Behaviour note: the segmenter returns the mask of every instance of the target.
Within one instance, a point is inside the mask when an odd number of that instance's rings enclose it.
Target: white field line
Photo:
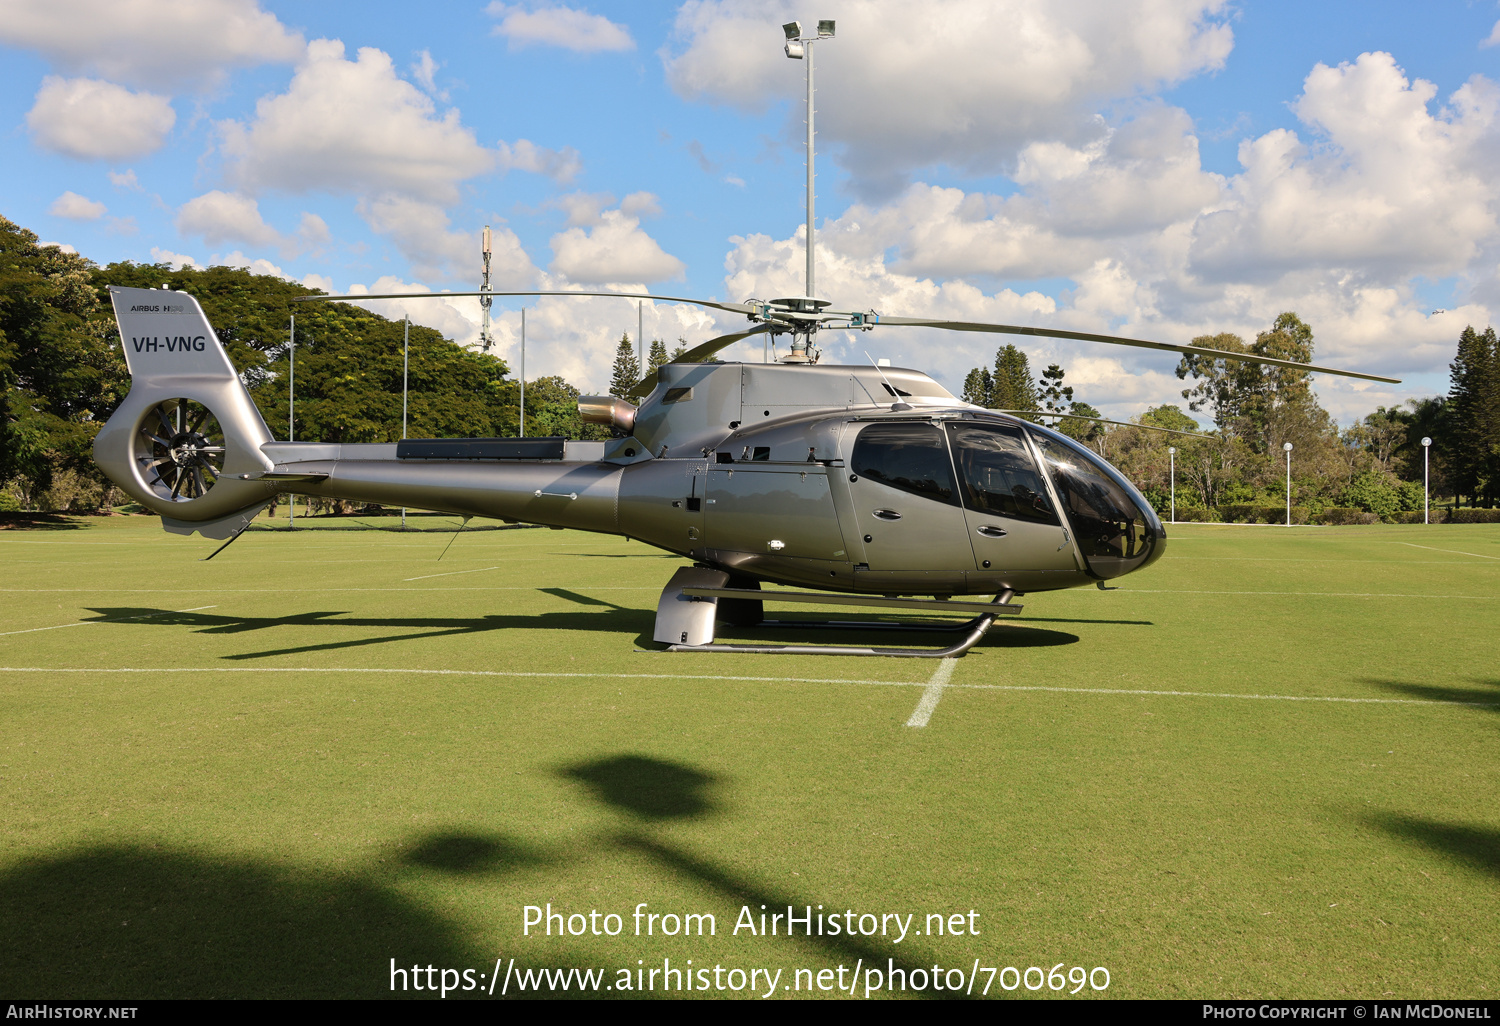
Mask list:
[[[952,657],[944,657],[928,682],[921,696],[918,704],[906,723],[907,727],[921,728],[926,726],[941,697],[944,688],[952,677],[957,661]]]
[[[1453,550],[1421,545],[1414,543],[1400,542],[1398,544],[1427,550],[1459,554],[1494,560],[1500,560],[1500,556],[1496,556],[1466,552],[1461,550]]]
[[[1267,596],[1362,598],[1435,599],[1497,599],[1500,595],[1458,595],[1379,593],[1334,593],[1267,591],[1180,590],[1172,589],[1141,589],[1124,586],[1107,589],[1124,594],[1157,594]]]
[[[174,612],[178,613],[216,608],[216,604],[188,609],[169,611],[162,611],[128,617],[97,620],[81,621],[60,625],[4,632],[0,632],[0,636],[4,636],[58,629],[102,623],[109,623],[122,622],[164,615]]]
[[[392,674],[510,678],[592,679],[686,681],[693,680],[742,682],[825,684],[928,688],[932,681],[906,681],[755,676],[474,670],[347,667],[202,667],[104,668],[0,667],[0,673],[104,674],[312,673],[325,674]],[[1401,699],[1235,693],[1211,693],[1168,690],[1075,688],[1070,687],[946,683],[944,689],[1085,694],[1108,696],[1148,696],[1358,704],[1428,705],[1470,707],[1498,707],[1500,702],[1459,702],[1436,699]]]
[[[501,567],[495,566],[494,567],[482,568],[468,570],[448,572],[403,579],[406,582],[463,574],[482,572],[499,569]]]
[[[440,593],[470,591],[536,591],[540,589],[530,586],[508,586],[404,589],[391,587],[379,588],[278,588],[232,589],[209,585],[196,589],[201,594],[311,594],[361,592]],[[84,589],[75,588],[35,589],[0,589],[0,594],[11,593],[31,594],[36,593],[134,594],[185,593],[183,588],[163,589],[116,588],[100,587]],[[601,586],[576,584],[558,586],[566,590],[585,591],[659,591],[658,586]]]

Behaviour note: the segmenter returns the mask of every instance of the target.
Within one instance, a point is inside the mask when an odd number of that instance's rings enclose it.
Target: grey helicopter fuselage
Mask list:
[[[1152,563],[1164,550],[1165,531],[1143,496],[1100,457],[1058,432],[966,404],[918,370],[854,366],[711,363],[666,365],[640,408],[604,396],[580,404],[588,419],[610,422],[617,436],[605,442],[416,440],[382,444],[283,442],[272,439],[193,298],[177,292],[113,288],[133,384],[131,393],[95,441],[98,461],[125,492],[163,515],[167,529],[222,537],[280,491],[627,536],[742,578],[844,592],[898,595],[975,595],[1056,590],[1117,577]],[[188,437],[161,439],[160,410],[182,400],[202,404],[223,429],[222,460],[211,486],[172,494],[152,468],[192,449]]]

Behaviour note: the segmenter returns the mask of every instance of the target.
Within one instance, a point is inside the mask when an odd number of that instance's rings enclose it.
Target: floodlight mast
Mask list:
[[[789,59],[806,59],[806,298],[809,302],[802,307],[808,312],[817,312],[820,308],[815,301],[815,122],[814,83],[814,44],[820,40],[834,38],[836,23],[832,20],[818,20],[816,35],[803,37],[800,21],[783,24],[785,39],[784,52]],[[783,361],[790,363],[809,363],[817,361],[812,351],[811,338],[818,326],[818,320],[807,321],[805,329],[793,332],[792,352]]]

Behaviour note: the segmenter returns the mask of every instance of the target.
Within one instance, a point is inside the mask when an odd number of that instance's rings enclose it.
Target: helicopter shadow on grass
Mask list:
[[[1472,682],[1478,687],[1424,684],[1376,678],[1361,678],[1360,683],[1371,685],[1417,700],[1461,704],[1493,713],[1500,713],[1500,679],[1473,678]]]
[[[500,833],[438,829],[398,843],[379,857],[391,868],[351,872],[243,855],[201,851],[147,840],[96,844],[29,858],[0,870],[0,940],[8,955],[0,961],[0,991],[38,998],[391,998],[391,964],[487,969],[495,955],[472,942],[472,931],[405,893],[401,884],[432,876],[489,880],[556,863],[558,857]]]
[[[641,857],[695,888],[706,887],[737,910],[744,907],[770,912],[791,907],[799,913],[820,905],[817,898],[797,894],[722,865],[710,857],[656,836],[652,826],[666,822],[704,820],[728,813],[717,794],[725,778],[684,763],[631,753],[560,767],[556,774],[583,787],[590,797],[634,822],[629,826],[603,835],[602,843],[630,856]],[[862,936],[800,935],[791,944],[811,946],[845,965],[850,959],[883,972],[889,967],[905,971],[908,979],[914,970],[928,971],[931,967],[908,957],[898,946]],[[912,992],[914,996],[934,997],[938,994],[929,988]]]
[[[1405,841],[1418,845],[1467,867],[1500,879],[1500,830],[1491,827],[1443,821],[1398,813],[1383,813],[1363,817],[1366,823]]]
[[[382,617],[347,616],[343,611],[317,611],[274,617],[236,616],[206,612],[184,612],[144,608],[92,607],[101,620],[128,620],[140,625],[189,627],[206,634],[234,634],[287,626],[321,626],[333,628],[408,629],[408,632],[224,655],[227,660],[248,660],[321,651],[333,651],[394,643],[522,629],[537,630],[594,631],[619,634],[644,633],[649,637],[654,619],[654,610],[635,610],[590,601],[608,607],[598,612],[562,611],[525,615],[492,614],[470,618]]]

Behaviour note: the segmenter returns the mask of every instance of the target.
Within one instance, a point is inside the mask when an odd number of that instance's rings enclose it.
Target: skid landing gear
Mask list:
[[[780,591],[770,597],[761,592],[757,581],[747,581],[748,586],[731,587],[731,574],[699,566],[679,568],[660,596],[653,638],[674,651],[941,658],[961,655],[981,639],[999,614],[1018,614],[1023,607],[1009,603],[1014,593],[1006,591],[990,602],[945,601]],[[715,628],[720,620],[737,627],[788,629],[849,629],[958,635],[956,640],[946,648],[932,649],[806,645],[764,645],[714,644]],[[854,605],[935,613],[973,612],[979,615],[959,624],[902,623],[886,621],[805,621],[764,619],[763,603],[767,596],[779,601],[838,606]]]

